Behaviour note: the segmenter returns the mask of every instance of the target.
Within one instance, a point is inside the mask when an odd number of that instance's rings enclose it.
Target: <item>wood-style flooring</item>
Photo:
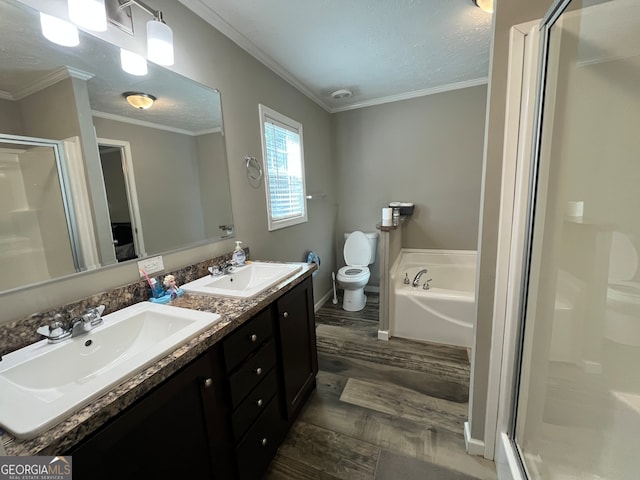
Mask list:
[[[497,479],[493,462],[466,454],[462,426],[468,415],[469,363],[466,349],[393,338],[388,342],[377,340],[378,318],[378,296],[369,294],[366,308],[359,312],[348,312],[328,301],[316,314],[319,367],[317,386],[271,464],[265,478],[270,480],[295,479],[454,480]]]

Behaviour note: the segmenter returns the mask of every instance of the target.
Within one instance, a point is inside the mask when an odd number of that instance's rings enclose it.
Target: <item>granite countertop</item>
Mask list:
[[[316,268],[315,264],[302,263],[302,270],[255,297],[246,299],[198,295],[186,293],[169,304],[175,306],[216,313],[221,315],[221,320],[210,328],[144,370],[130,378],[71,415],[39,436],[29,440],[19,440],[0,429],[0,441],[4,446],[7,455],[13,456],[38,455],[60,455],[86,437],[188,363],[195,359],[232,331],[311,275]]]

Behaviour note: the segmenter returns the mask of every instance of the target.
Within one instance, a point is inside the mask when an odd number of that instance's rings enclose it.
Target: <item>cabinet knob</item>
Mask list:
[[[259,367],[255,369],[255,374],[258,375],[258,376],[262,374],[262,369],[263,368]]]
[[[256,342],[258,338],[259,337],[255,334],[252,334],[250,337],[251,342]]]
[[[258,407],[261,407],[263,404],[263,398],[262,400],[261,398],[257,400],[256,403]]]
[[[266,447],[268,443],[268,441],[266,437],[263,437],[261,441],[261,445],[264,447]]]
[[[286,318],[289,316],[288,312],[285,311],[283,314],[283,317]]]
[[[213,384],[213,380],[210,378],[208,378],[204,380],[203,384],[205,388],[208,388],[212,386]]]

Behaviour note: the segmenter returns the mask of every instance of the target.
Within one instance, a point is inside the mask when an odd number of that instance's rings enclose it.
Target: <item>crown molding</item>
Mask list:
[[[330,109],[330,113],[336,113],[394,102],[425,96],[447,92],[482,85],[488,84],[488,77],[482,77],[476,79],[443,85],[426,89],[418,90],[395,95],[374,99],[367,101]]]
[[[20,100],[40,91],[68,78],[74,78],[86,81],[94,77],[94,74],[71,67],[67,66],[63,66],[41,77],[35,81],[25,86],[16,92],[13,96],[13,100]]]
[[[109,120],[150,128],[186,135],[195,137],[206,134],[221,132],[222,128],[216,128],[194,132],[189,130],[181,129],[151,122],[131,118],[125,116],[92,110],[91,112],[92,116]]]

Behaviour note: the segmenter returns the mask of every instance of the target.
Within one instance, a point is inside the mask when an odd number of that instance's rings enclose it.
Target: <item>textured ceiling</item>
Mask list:
[[[312,2],[292,0],[179,0],[185,5],[328,110],[336,111],[419,95],[448,88],[454,84],[467,85],[485,83],[488,75],[492,16],[476,8],[472,0],[318,0]],[[353,91],[352,98],[339,100],[332,99],[330,93],[343,87]]]
[[[46,40],[42,35],[37,11],[13,0],[0,0],[0,30],[2,37],[0,48],[0,98],[16,100],[64,77],[68,67],[88,74],[90,78],[87,83],[92,110],[106,114],[129,118],[139,122],[146,122],[191,134],[222,129],[221,109],[219,95],[213,90],[184,77],[149,62],[149,74],[141,78],[124,73],[120,66],[119,48],[84,32],[80,32],[81,44],[73,48],[60,47]],[[159,99],[150,110],[134,110],[124,99],[121,93],[133,90],[145,92],[155,96]]]

